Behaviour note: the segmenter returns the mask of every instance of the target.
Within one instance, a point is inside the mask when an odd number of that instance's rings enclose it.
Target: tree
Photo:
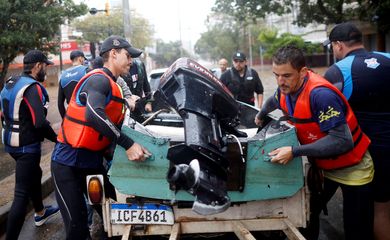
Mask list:
[[[37,48],[47,52],[52,52],[54,53],[59,51],[59,40],[58,36],[60,25],[69,20],[86,13],[88,7],[84,4],[77,5],[71,0],[65,0],[61,1],[51,0],[44,1],[30,0],[0,0],[0,61],[2,68],[0,74],[0,87],[2,88],[6,74],[7,74],[9,65],[19,53],[26,53],[28,50]]]
[[[76,29],[77,30],[83,33],[83,40],[94,42],[98,42],[102,41],[106,38],[111,35],[117,35],[124,36],[124,32],[123,13],[122,9],[117,8],[112,10],[109,16],[107,16],[103,13],[94,15],[90,15],[85,18],[81,20],[76,20],[73,24]],[[131,27],[131,42],[135,47],[143,49],[147,46],[151,45],[152,41],[152,36],[154,31],[148,20],[142,17],[132,10]]]
[[[150,55],[152,59],[156,62],[157,67],[161,68],[170,66],[173,63],[179,58],[182,57],[191,57],[189,53],[184,49],[182,47],[180,41],[178,41],[166,43],[160,40],[157,40],[156,45],[156,53],[151,53]]]
[[[264,0],[248,0],[244,1],[232,0],[217,0],[213,11],[219,13],[223,12],[232,16],[239,21],[246,21],[251,20],[255,21],[260,18],[264,18],[266,15],[271,13],[280,15],[294,11],[299,9],[295,22],[299,26],[306,26],[311,23],[321,23],[329,25],[340,23],[345,21],[358,20],[368,22],[376,25],[381,38],[383,39],[385,33],[389,32],[390,28],[390,0],[298,0],[276,0],[272,1]],[[382,45],[377,47],[383,48],[384,42]]]
[[[199,54],[203,58],[212,60],[216,61],[222,58],[227,58],[231,56],[233,52],[239,50],[239,42],[240,42],[238,37],[237,30],[231,31],[224,29],[223,26],[215,25],[210,28],[207,32],[201,34],[200,39],[196,42],[195,47],[195,53]]]
[[[272,13],[280,15],[285,13],[291,11],[290,6],[292,0],[275,0],[271,1],[267,0],[216,0],[215,5],[212,10],[217,13],[220,13],[232,16],[239,22],[247,22],[251,20],[255,21],[259,18],[264,18],[267,14]]]
[[[296,35],[289,33],[284,33],[277,37],[277,32],[273,30],[269,31],[266,31],[260,34],[259,37],[260,42],[266,47],[265,57],[271,57],[277,50],[283,46],[292,45],[302,49],[304,53],[310,55],[316,53],[322,52],[322,47],[320,43],[315,44],[306,42],[304,40],[301,36]]]
[[[225,58],[229,59],[235,51],[240,50],[246,50],[247,42],[245,40],[243,28],[241,22],[237,22],[234,18],[228,15],[224,14],[217,14],[213,16],[209,16],[208,23],[208,29],[206,32],[202,33],[200,39],[196,42],[195,47],[195,53],[199,54],[203,58],[216,61],[221,58]]]

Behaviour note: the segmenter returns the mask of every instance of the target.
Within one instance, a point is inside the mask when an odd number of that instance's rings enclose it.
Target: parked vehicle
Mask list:
[[[161,68],[152,70],[151,71],[149,75],[149,83],[151,87],[152,92],[155,92],[157,89],[159,84],[160,78],[168,68]]]
[[[156,101],[163,101],[170,109],[161,109],[150,117],[145,126],[128,118],[121,129],[134,140],[147,148],[153,155],[144,162],[132,162],[128,160],[124,149],[117,146],[109,173],[111,182],[116,188],[117,200],[105,199],[100,176],[89,176],[87,183],[91,190],[101,189],[90,193],[90,202],[102,204],[104,228],[109,236],[123,235],[123,239],[127,239],[130,235],[170,235],[170,239],[176,239],[182,234],[233,232],[241,239],[250,235],[250,231],[273,230],[283,230],[287,236],[296,239],[304,239],[295,227],[305,227],[308,204],[304,179],[304,167],[302,158],[298,157],[285,165],[271,163],[267,153],[280,146],[299,144],[293,127],[270,116],[263,128],[258,129],[253,122],[257,110],[252,106],[235,101],[224,85],[209,71],[191,59],[183,58],[175,62],[162,76],[155,97]]]

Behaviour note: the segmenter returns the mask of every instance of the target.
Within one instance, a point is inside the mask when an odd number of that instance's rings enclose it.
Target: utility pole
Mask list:
[[[180,0],[178,0],[177,4],[178,8],[178,19],[179,29],[180,45],[180,57],[183,57],[183,45],[182,36],[181,17]]]
[[[59,40],[60,44],[59,51],[59,55],[60,69],[60,73],[62,73],[63,67],[63,63],[62,48],[62,23],[59,28]]]
[[[252,38],[250,25],[248,25],[248,36],[249,52],[249,65],[251,68],[253,64],[252,49]]]
[[[122,0],[123,8],[123,12],[124,30],[124,35],[127,40],[127,41],[131,42],[131,31],[130,14],[130,10],[129,1],[131,0]]]

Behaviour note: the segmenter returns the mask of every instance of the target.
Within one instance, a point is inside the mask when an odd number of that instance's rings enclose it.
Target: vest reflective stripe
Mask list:
[[[390,53],[380,52],[374,51],[373,53],[379,54],[384,56],[388,58],[390,58]]]
[[[86,122],[85,116],[86,114],[86,106],[81,104],[77,100],[80,91],[82,87],[90,77],[91,75],[100,74],[104,75],[109,80],[111,88],[111,95],[106,103],[105,112],[112,123],[118,126],[122,122],[124,115],[124,104],[123,95],[121,89],[105,72],[100,69],[97,69],[90,72],[82,78],[76,86],[73,92],[71,100],[67,109],[67,111],[58,135],[58,141],[64,143],[68,144],[75,148],[85,148],[94,151],[104,150],[111,142],[108,138],[103,136]]]
[[[293,119],[289,122],[296,127],[298,138],[301,144],[308,144],[314,142],[327,135],[321,131],[318,123],[312,120],[312,115],[310,105],[310,94],[313,89],[319,87],[326,87],[337,93],[347,107],[346,117],[346,121],[350,130],[351,131],[354,143],[354,147],[351,151],[333,158],[321,159],[315,159],[317,166],[323,169],[334,169],[351,166],[360,162],[370,143],[370,139],[361,131],[356,118],[345,97],[331,84],[318,75],[311,72],[308,73],[308,79],[304,87],[297,100],[294,111],[294,115],[289,117]],[[288,111],[285,95],[281,94],[280,103],[282,109],[285,114],[289,112]],[[294,122],[294,119],[301,119],[300,123]],[[301,120],[306,120],[306,122]]]
[[[25,76],[22,76],[17,78],[13,78],[8,81],[5,86],[1,92],[1,109],[4,116],[3,126],[2,133],[2,143],[14,147],[18,147],[26,145],[40,140],[37,139],[31,136],[31,131],[28,131],[25,120],[22,120],[21,116],[19,115],[24,93],[28,87],[34,84],[38,85],[38,93],[44,107],[46,104],[48,99],[48,95],[46,90],[40,83],[33,79]]]
[[[353,84],[351,70],[352,72],[352,64],[355,58],[355,56],[349,56],[338,62],[336,64],[340,70],[344,78],[343,87],[342,92],[344,96],[345,96],[347,100],[351,97],[353,90]]]

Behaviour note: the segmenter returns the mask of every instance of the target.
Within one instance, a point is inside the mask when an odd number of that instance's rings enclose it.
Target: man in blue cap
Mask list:
[[[23,73],[21,76],[11,77],[7,80],[3,89],[0,94],[1,100],[1,118],[3,127],[2,138],[5,149],[16,161],[15,174],[15,190],[14,199],[7,220],[7,234],[6,239],[17,239],[21,230],[26,215],[28,202],[31,200],[35,211],[35,226],[42,226],[47,220],[59,212],[58,207],[44,206],[42,200],[41,179],[42,175],[42,171],[40,167],[41,149],[41,142],[46,138],[56,143],[56,134],[46,119],[49,98],[46,90],[41,83],[45,80],[47,66],[54,64],[39,50],[31,50],[24,56],[23,63]]]

